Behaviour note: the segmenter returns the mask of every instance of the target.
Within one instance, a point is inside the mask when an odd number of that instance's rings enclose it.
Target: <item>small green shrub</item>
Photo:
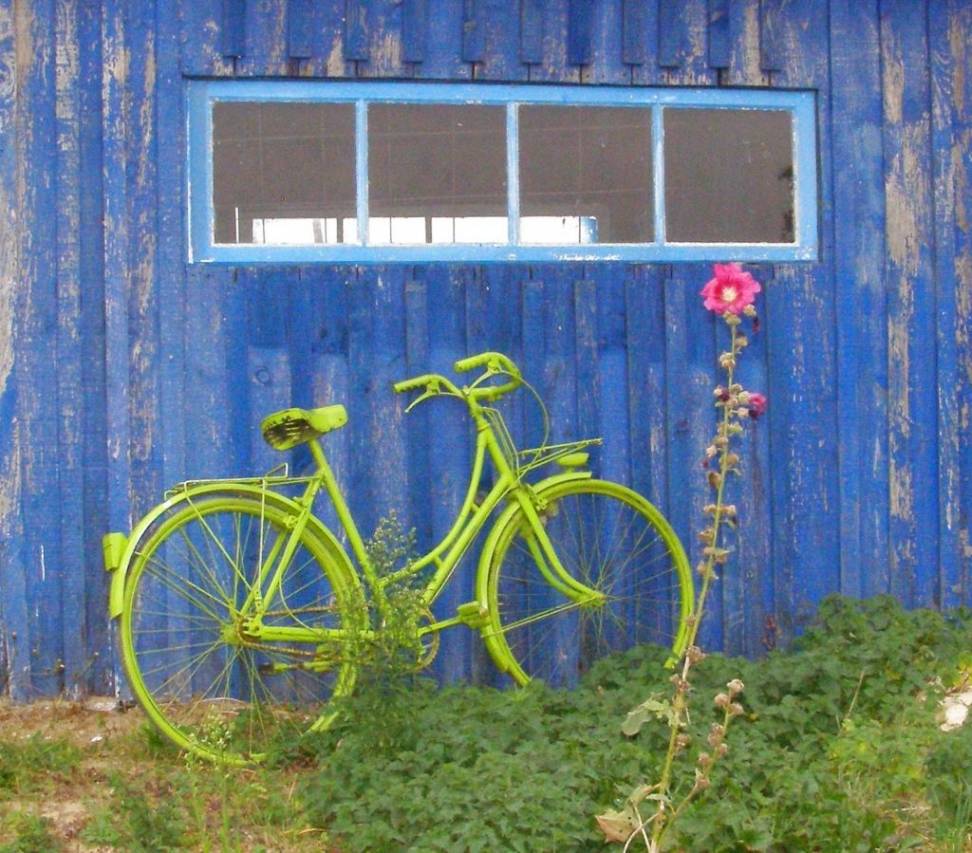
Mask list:
[[[972,731],[942,734],[935,723],[936,679],[949,680],[972,645],[972,619],[966,610],[946,616],[926,611],[907,612],[888,597],[862,602],[833,597],[822,604],[818,621],[790,651],[779,651],[758,662],[712,655],[698,666],[692,690],[712,695],[736,675],[746,682],[746,714],[735,722],[728,756],[713,772],[712,790],[674,826],[665,848],[708,853],[735,851],[950,849],[948,839],[963,838],[972,801],[966,777],[972,762]],[[646,724],[634,740],[621,735],[618,721],[650,691],[666,689],[665,649],[643,647],[599,663],[576,691],[559,692],[537,684],[519,692],[455,686],[439,690],[421,678],[383,698],[379,690],[352,698],[341,721],[330,731],[305,738],[302,749],[317,767],[302,775],[297,794],[307,823],[326,832],[340,851],[403,850],[602,850],[604,845],[589,815],[616,805],[664,752],[668,729]],[[691,720],[690,736],[703,739],[714,716],[700,712]]]

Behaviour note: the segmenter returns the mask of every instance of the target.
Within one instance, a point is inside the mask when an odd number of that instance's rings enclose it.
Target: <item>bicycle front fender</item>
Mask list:
[[[139,520],[128,536],[118,532],[107,533],[103,538],[105,569],[111,573],[109,596],[109,616],[113,619],[121,617],[128,571],[141,539],[157,520],[174,508],[198,498],[219,495],[230,497],[249,497],[258,501],[262,500],[276,509],[298,515],[301,509],[296,501],[278,493],[265,491],[260,486],[240,483],[214,481],[199,484],[178,493],[155,507]],[[307,527],[331,552],[336,561],[340,562],[346,581],[354,587],[360,588],[360,581],[345,550],[331,531],[312,515],[308,518]]]
[[[498,540],[503,530],[510,519],[516,512],[521,511],[520,505],[512,500],[495,521],[482,547],[477,571],[476,584],[476,597],[481,606],[485,608],[487,604],[487,593],[489,573]],[[566,482],[591,479],[593,474],[589,471],[571,471],[546,478],[536,483],[530,484],[532,489],[539,494],[548,489]]]

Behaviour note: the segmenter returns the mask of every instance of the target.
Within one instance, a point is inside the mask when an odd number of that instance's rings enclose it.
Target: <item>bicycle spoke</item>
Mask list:
[[[311,727],[321,711],[312,718],[300,708],[320,708],[334,693],[347,693],[353,684],[353,661],[336,659],[327,666],[317,666],[321,636],[339,638],[348,630],[347,607],[342,591],[350,587],[347,581],[334,585],[335,569],[324,544],[302,535],[288,564],[280,568],[274,609],[260,609],[267,627],[300,628],[308,633],[285,641],[268,641],[229,630],[245,597],[251,595],[261,562],[259,541],[267,549],[291,535],[291,516],[260,500],[218,497],[180,506],[137,550],[123,613],[123,658],[135,693],[163,731],[181,746],[212,758],[225,758],[239,762],[261,758],[282,727],[298,729]],[[215,736],[217,720],[229,733],[229,741]]]
[[[516,663],[512,672],[521,683],[534,675],[556,684],[571,684],[600,657],[650,639],[670,646],[674,636],[673,612],[689,576],[686,559],[662,519],[640,498],[612,484],[593,480],[562,484],[537,493],[556,509],[547,514],[544,530],[565,574],[601,596],[590,600],[564,600],[563,594],[553,588],[528,547],[529,528],[515,515],[499,540],[490,582],[490,629],[484,632],[488,642],[499,643]]]

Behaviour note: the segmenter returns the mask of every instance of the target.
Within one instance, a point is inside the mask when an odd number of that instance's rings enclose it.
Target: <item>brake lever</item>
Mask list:
[[[404,413],[407,414],[420,403],[425,400],[438,395],[440,392],[440,383],[434,380],[429,382],[424,392],[416,398],[405,408]]]

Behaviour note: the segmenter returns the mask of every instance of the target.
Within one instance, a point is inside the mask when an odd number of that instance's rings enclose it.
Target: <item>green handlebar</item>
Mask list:
[[[420,376],[400,381],[393,384],[393,390],[397,393],[401,393],[415,389],[425,387],[434,379],[439,379],[438,375],[426,374]]]
[[[522,383],[521,374],[514,362],[502,353],[490,351],[455,361],[454,368],[457,372],[465,372],[481,367],[486,367],[486,373],[478,379],[469,388],[464,388],[461,395],[472,399],[495,400],[519,387]],[[394,383],[393,390],[398,393],[424,388],[428,394],[437,394],[442,386],[450,392],[460,396],[459,390],[445,377],[437,374],[425,374]],[[494,375],[509,377],[507,382],[496,385],[480,385],[480,383]]]
[[[520,372],[512,360],[502,353],[488,351],[456,361],[454,365],[455,372],[465,372],[485,365],[494,372],[503,372],[519,378]]]

